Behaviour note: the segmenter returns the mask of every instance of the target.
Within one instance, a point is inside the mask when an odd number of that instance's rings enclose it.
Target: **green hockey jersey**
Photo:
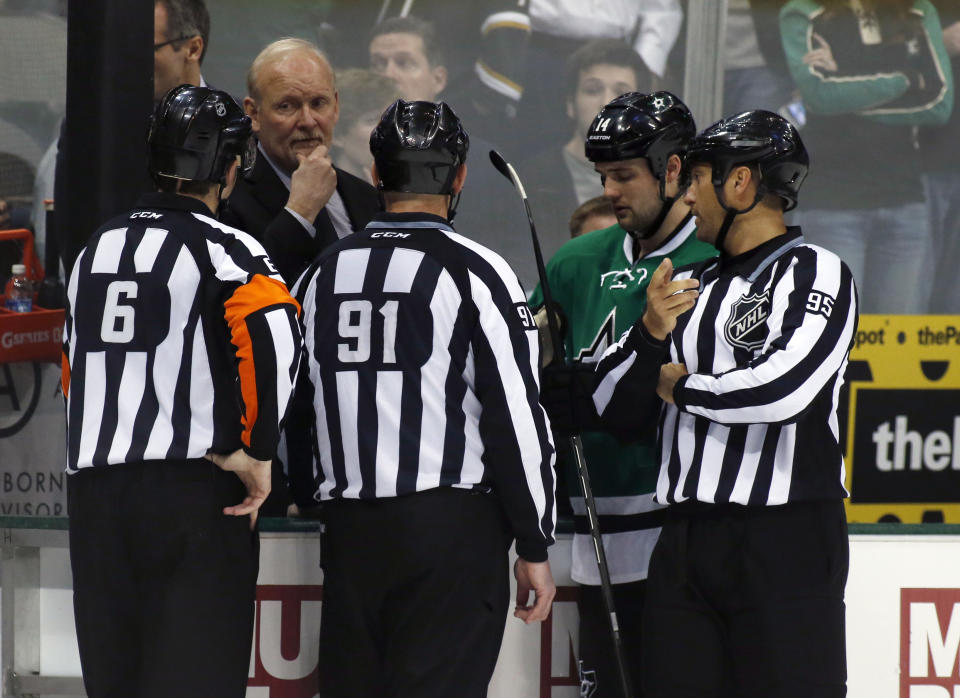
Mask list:
[[[687,217],[659,248],[637,261],[633,257],[633,240],[620,225],[588,233],[565,243],[545,268],[554,299],[566,316],[565,340],[567,356],[592,364],[644,313],[647,288],[651,275],[665,256],[670,258],[675,268],[717,255],[715,248],[696,239],[693,217]],[[646,578],[650,555],[657,538],[663,515],[662,507],[652,500],[658,472],[655,424],[650,424],[639,442],[624,445],[608,434],[588,432],[582,438],[612,582],[625,583]],[[575,521],[571,574],[575,582],[596,585],[600,583],[583,499],[568,442],[561,440],[557,443],[557,468],[564,468]],[[530,307],[542,306],[543,300],[539,286],[530,297]]]

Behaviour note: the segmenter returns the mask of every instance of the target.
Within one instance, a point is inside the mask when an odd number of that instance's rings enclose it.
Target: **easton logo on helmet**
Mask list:
[[[726,340],[734,346],[748,350],[753,350],[762,347],[765,341],[767,334],[766,322],[770,313],[770,292],[768,290],[759,295],[753,294],[745,295],[733,303],[729,317],[724,328]]]

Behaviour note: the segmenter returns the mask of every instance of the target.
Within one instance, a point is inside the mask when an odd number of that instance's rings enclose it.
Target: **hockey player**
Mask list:
[[[622,435],[633,443],[622,443],[609,434],[601,433],[592,417],[592,368],[606,349],[641,316],[645,306],[647,285],[658,264],[668,255],[679,264],[698,261],[717,255],[714,247],[696,240],[694,221],[681,197],[681,174],[685,147],[696,132],[693,117],[682,101],[668,91],[646,94],[636,92],[623,95],[608,103],[594,119],[585,139],[585,154],[600,175],[606,197],[612,202],[619,224],[567,242],[547,265],[548,282],[565,318],[566,353],[577,361],[573,367],[549,366],[544,373],[544,401],[555,429],[568,432],[585,430],[583,441],[600,523],[628,665],[639,667],[640,645],[639,629],[648,563],[664,513],[653,500],[657,468],[653,427]],[[596,697],[620,695],[612,642],[600,588],[600,578],[581,492],[569,452],[560,449],[575,519],[571,577],[582,584],[580,602],[580,668],[582,685],[596,684]],[[533,306],[543,302],[538,290],[530,301]]]
[[[719,121],[696,137],[687,151],[692,181],[684,199],[696,217],[698,238],[716,245],[722,256],[674,273],[671,259],[664,259],[650,279],[644,316],[600,359],[594,401],[602,418],[625,428],[659,422],[657,502],[668,505],[662,532],[651,560],[643,628],[643,685],[645,698],[740,696],[755,698],[839,698],[845,695],[844,589],[848,566],[843,463],[837,420],[837,398],[857,324],[857,295],[851,272],[835,254],[805,242],[800,230],[784,224],[784,211],[793,208],[808,168],[808,157],[797,130],[778,114],[753,110]]]

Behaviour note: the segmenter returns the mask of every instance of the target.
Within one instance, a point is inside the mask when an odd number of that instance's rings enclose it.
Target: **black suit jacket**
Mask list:
[[[247,232],[261,242],[280,273],[291,287],[301,273],[323,249],[339,239],[325,207],[313,222],[317,234],[312,238],[298,220],[284,208],[289,196],[289,191],[263,156],[257,158],[254,169],[239,181],[221,215],[222,222]],[[375,188],[366,182],[336,167],[337,189],[342,199],[354,231],[362,229],[380,209],[379,196]]]

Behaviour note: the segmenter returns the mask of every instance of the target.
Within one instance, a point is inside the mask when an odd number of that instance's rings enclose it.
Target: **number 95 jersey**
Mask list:
[[[203,202],[186,196],[157,193],[143,196],[137,209],[109,221],[93,235],[76,260],[67,288],[62,384],[67,407],[68,472],[91,466],[158,460],[183,460],[203,457],[207,452],[228,453],[240,448],[259,460],[272,460],[298,367],[301,342],[297,317],[299,309],[261,245],[247,234],[217,222]]]

